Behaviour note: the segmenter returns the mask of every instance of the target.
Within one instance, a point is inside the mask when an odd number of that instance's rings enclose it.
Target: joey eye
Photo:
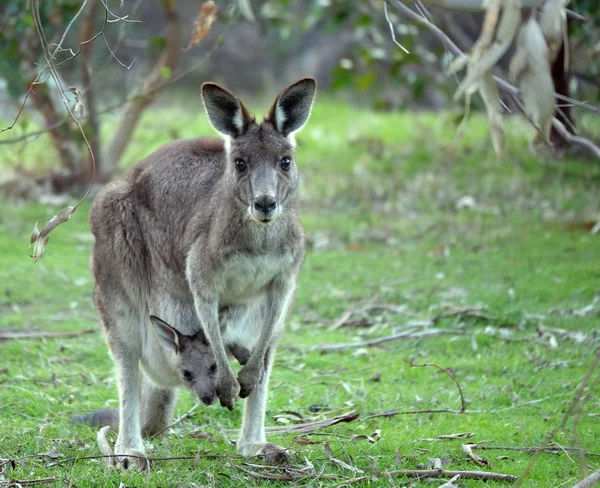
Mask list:
[[[240,173],[244,172],[245,171],[247,167],[247,163],[242,159],[241,158],[237,158],[234,162],[235,162],[236,170]]]
[[[287,171],[288,171],[290,167],[291,161],[289,157],[283,157],[280,163],[282,170]]]
[[[192,373],[190,371],[186,370],[184,370],[183,373],[183,377],[188,380],[192,378]]]
[[[217,364],[215,363],[213,363],[209,369],[210,373],[212,373],[216,372],[217,368]]]

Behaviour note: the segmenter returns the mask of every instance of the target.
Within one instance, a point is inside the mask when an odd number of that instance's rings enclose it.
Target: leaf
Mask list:
[[[313,441],[305,437],[301,436],[295,436],[292,441],[298,445],[313,445],[320,444],[323,442],[319,441]]]
[[[474,453],[472,449],[478,445],[476,444],[465,444],[461,446],[462,451],[472,460],[477,464],[481,466],[486,466],[490,467],[491,466],[488,460],[481,457]]]
[[[371,443],[376,443],[381,437],[381,431],[379,428],[370,435],[363,435],[365,434],[357,435],[353,436],[350,440],[350,442],[358,442],[363,440],[367,440]]]
[[[482,78],[491,68],[495,66],[511,45],[516,34],[521,21],[521,13],[518,0],[505,0],[502,4],[502,17],[497,24],[497,9],[499,5],[498,0],[490,0],[486,12],[486,17],[480,36],[470,57],[467,74],[459,86],[454,96],[454,100],[458,100],[466,94],[472,94],[479,89]],[[495,27],[498,23],[493,43],[491,38]]]
[[[183,51],[187,51],[199,43],[205,36],[209,34],[217,17],[217,6],[213,0],[207,0],[202,6],[198,17],[194,24],[194,31],[192,32],[188,46]]]
[[[564,0],[547,0],[543,5],[539,19],[540,28],[548,46],[548,52],[549,60],[552,64],[556,59],[563,43],[563,37],[566,27],[567,20]]]
[[[460,478],[460,474],[459,474],[455,476],[447,482],[442,485],[441,485],[437,488],[458,488],[459,485],[456,485],[454,482],[458,480]]]
[[[256,18],[249,0],[237,0],[238,6],[241,12],[245,19],[251,22],[256,22]]]
[[[205,432],[198,429],[194,431],[189,434],[190,437],[200,439],[202,440],[206,440],[211,438],[211,434]]]
[[[551,73],[551,69],[548,57],[548,49],[540,27],[535,19],[531,18],[520,30],[517,37],[516,50],[509,66],[510,77],[519,85],[525,107],[525,112],[539,132],[533,143],[548,141],[556,106],[556,101],[554,95],[555,89]]]
[[[39,220],[35,223],[30,240],[30,245],[33,244],[33,252],[31,256],[35,263],[43,254],[49,238],[49,234],[59,225],[69,220],[76,209],[76,206],[70,206],[65,208],[51,218],[45,226],[39,232],[38,225]]]
[[[490,133],[494,150],[497,156],[500,157],[504,154],[505,146],[505,139],[503,127],[503,110],[499,90],[493,78],[491,70],[483,75],[481,83],[479,87],[479,93],[483,100],[486,107],[488,117]]]

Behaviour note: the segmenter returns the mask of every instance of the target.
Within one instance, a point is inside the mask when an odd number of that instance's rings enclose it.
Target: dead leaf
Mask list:
[[[491,466],[488,460],[481,457],[474,453],[472,449],[478,445],[476,444],[464,444],[460,447],[464,453],[477,464],[481,466],[486,466],[490,467]]]
[[[194,31],[192,32],[188,46],[183,51],[187,51],[199,43],[205,36],[209,34],[217,17],[217,6],[213,0],[207,0],[202,6],[198,17],[194,24]]]
[[[59,225],[69,220],[76,209],[76,206],[70,206],[65,208],[48,220],[50,221],[39,231],[38,224],[39,221],[35,223],[30,240],[30,245],[33,244],[33,252],[31,256],[35,262],[43,255],[47,243],[49,239],[49,234]]]
[[[437,488],[457,488],[460,487],[453,482],[457,481],[460,477],[460,473],[452,478],[447,482],[442,485],[441,485]]]
[[[370,435],[363,435],[365,434],[357,435],[353,436],[350,440],[350,442],[358,442],[363,440],[367,440],[371,443],[376,443],[381,437],[381,431],[379,428]]]
[[[551,127],[556,104],[554,93],[555,89],[551,73],[547,45],[540,27],[533,16],[527,23],[522,26],[517,37],[516,50],[510,62],[509,71],[511,79],[518,83],[527,114],[538,131],[533,143],[549,141]]]
[[[306,437],[301,436],[297,436],[293,438],[293,442],[297,444],[298,445],[313,445],[320,444],[323,442],[321,441],[313,441],[309,439]]]
[[[208,433],[200,430],[195,430],[189,434],[190,437],[199,439],[203,440],[210,439],[212,435]]]

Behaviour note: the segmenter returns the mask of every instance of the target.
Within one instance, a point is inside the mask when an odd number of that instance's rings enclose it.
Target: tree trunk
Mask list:
[[[59,125],[59,117],[45,85],[36,85],[31,92],[31,97],[36,108],[43,117],[45,122],[45,125],[51,138],[52,143],[60,158],[62,166],[67,168],[71,174],[76,174],[78,163],[78,157],[74,147],[73,139],[70,133],[69,125]],[[58,127],[50,128],[55,125]]]
[[[93,43],[82,44],[81,58],[82,62],[81,69],[82,90],[85,102],[85,108],[87,112],[88,120],[86,135],[92,151],[97,172],[101,174],[102,170],[100,131],[100,125],[98,119],[94,88],[92,84],[93,77],[92,72],[92,47]],[[101,4],[99,0],[90,0],[88,12],[81,29],[80,42],[85,42],[92,38],[94,34],[94,30],[100,9]],[[93,174],[92,161],[91,156],[87,158],[89,163],[80,173],[81,177],[90,180]]]
[[[145,76],[130,101],[124,108],[119,120],[113,137],[103,157],[103,166],[99,175],[99,181],[105,181],[109,179],[115,170],[132,136],[136,126],[145,109],[150,105],[162,90],[165,84],[173,75],[179,63],[181,52],[181,31],[179,19],[172,0],[162,0],[167,26],[167,41],[160,58],[149,74]]]

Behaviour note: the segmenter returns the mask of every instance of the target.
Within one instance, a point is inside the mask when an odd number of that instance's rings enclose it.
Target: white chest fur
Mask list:
[[[219,305],[223,306],[243,304],[251,302],[259,298],[266,293],[268,286],[276,276],[289,272],[292,261],[292,257],[288,255],[279,256],[269,255],[250,256],[246,255],[238,255],[229,259],[221,276],[223,287],[219,299]]]

